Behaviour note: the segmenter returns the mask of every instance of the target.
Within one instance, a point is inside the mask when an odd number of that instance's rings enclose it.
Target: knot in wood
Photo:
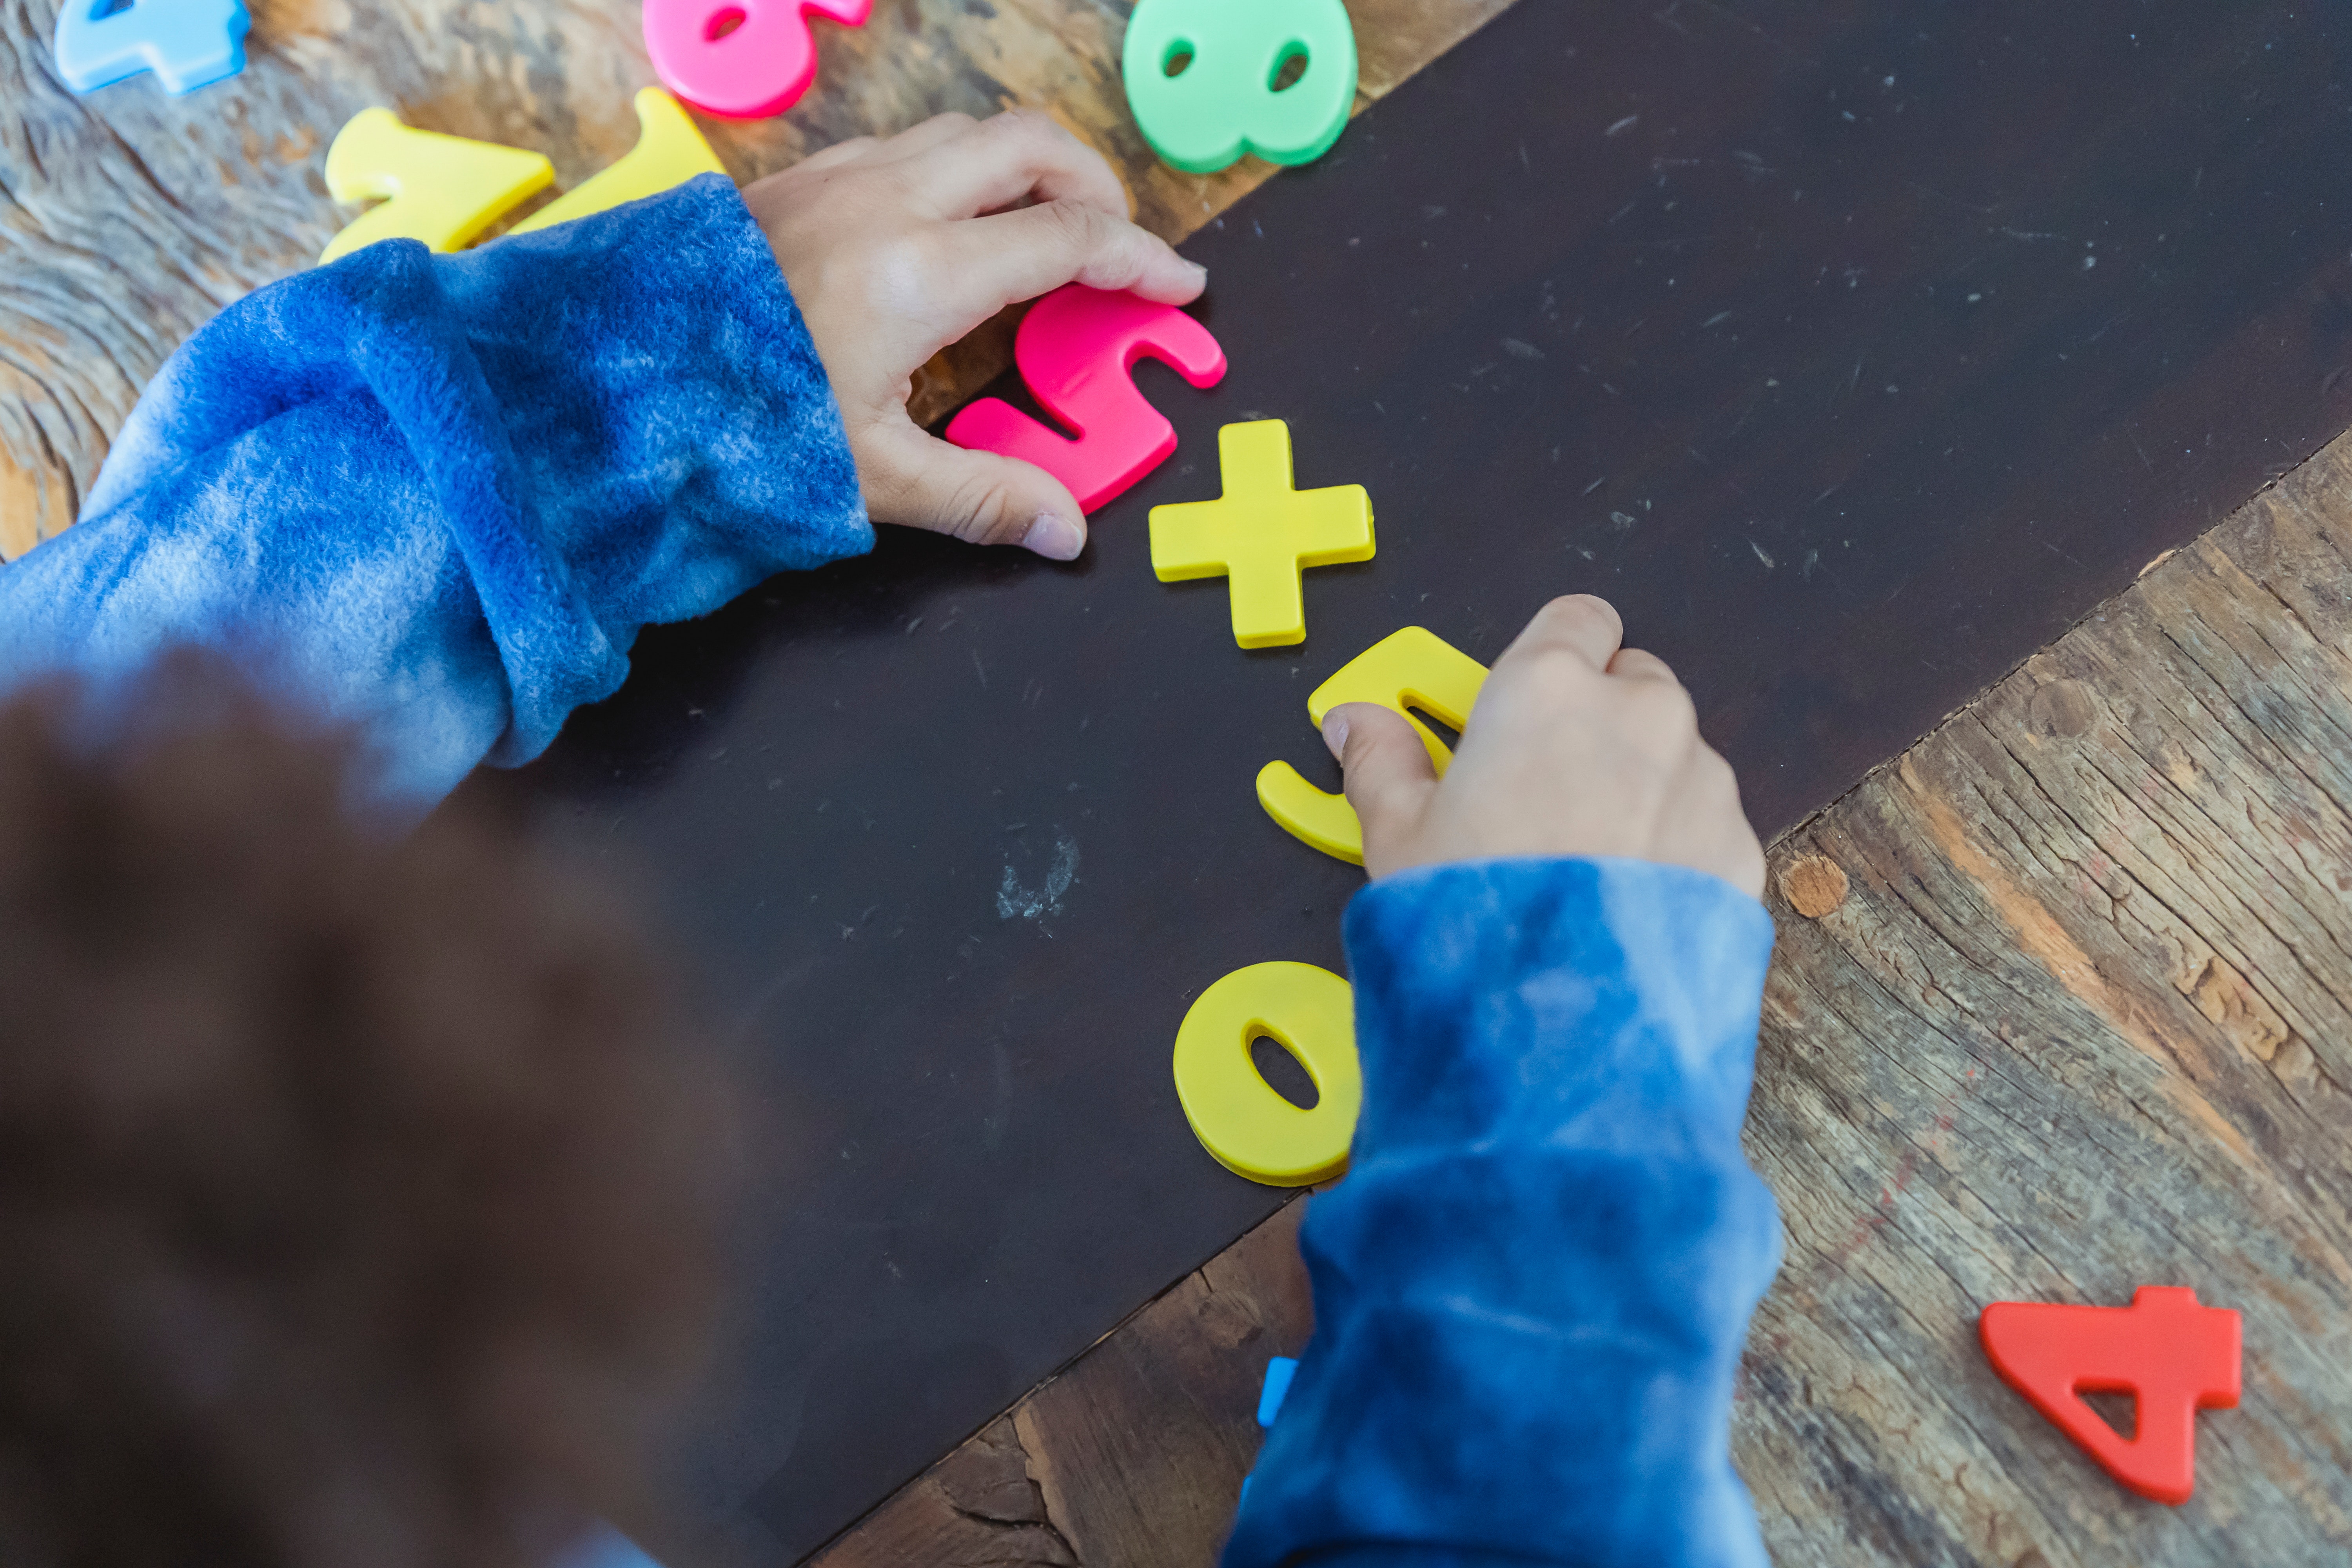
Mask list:
[[[2028,701],[2029,719],[2034,730],[2046,737],[2076,737],[2088,731],[2097,717],[2097,700],[2084,682],[2071,679],[2061,679],[2037,689]]]
[[[1819,920],[1839,908],[1851,889],[1848,877],[1835,862],[1816,853],[1799,856],[1781,869],[1777,882],[1783,897],[1799,914],[1809,920]]]

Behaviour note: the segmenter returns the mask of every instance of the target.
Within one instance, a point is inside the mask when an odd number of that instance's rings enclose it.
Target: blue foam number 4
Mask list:
[[[74,91],[86,93],[143,71],[153,71],[170,93],[181,94],[238,72],[245,65],[244,37],[249,27],[249,16],[242,0],[134,0],[125,8],[109,11],[115,0],[64,0],[53,39],[53,53],[59,74]]]
[[[1310,162],[1328,150],[1344,128],[1354,102],[1358,75],[1355,37],[1343,0],[1140,0],[1129,20],[1121,60],[1125,85],[1137,123],[1160,157],[1180,170],[1203,174],[1223,170],[1249,152],[1285,165]]]

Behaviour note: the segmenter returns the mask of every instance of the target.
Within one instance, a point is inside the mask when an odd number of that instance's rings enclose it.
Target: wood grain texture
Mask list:
[[[1851,894],[1815,921],[1784,905],[1748,1142],[1787,1217],[1789,1260],[1755,1324],[1737,1449],[1781,1564],[2322,1563],[2352,1552],[2352,439],[2342,438],[2191,548],[2181,552],[1777,848],[1783,863],[1818,855],[1850,879]],[[2243,1405],[2200,1418],[2198,1495],[2178,1510],[2125,1495],[1992,1375],[1973,1333],[1977,1310],[1994,1299],[2125,1303],[2138,1284],[2185,1284],[2245,1315]]]
[[[637,134],[630,97],[653,81],[632,0],[254,0],[246,70],[224,82],[175,99],[145,76],[78,98],[58,81],[50,55],[55,0],[0,0],[0,559],[67,527],[141,388],[176,344],[221,308],[256,287],[307,266],[354,211],[331,203],[320,173],[327,146],[347,119],[368,106],[391,106],[414,126],[540,150],[555,163],[559,189],[573,186],[628,151]],[[860,29],[816,22],[821,65],[815,85],[789,115],[760,122],[700,121],[730,174],[745,182],[852,135],[889,132],[950,109],[982,116],[1017,103],[1044,107],[1106,153],[1129,184],[1141,223],[1176,240],[1275,172],[1253,158],[1217,176],[1186,175],[1157,163],[1128,116],[1117,63],[1129,5],[1113,0],[884,0]],[[1508,0],[1355,0],[1361,56],[1360,105],[1372,101],[1503,7]],[[916,413],[933,420],[1009,365],[1010,322],[1002,322],[928,369]]]
[[[1781,1568],[1938,1565],[1985,1568],[2337,1563],[2352,1552],[2352,441],[2347,435],[2101,610],[1772,850],[1771,903],[1781,938],[1768,991],[1748,1148],[1782,1205],[1788,1259],[1755,1321],[1735,1414],[1735,1455]],[[1290,1206],[869,1518],[819,1560],[824,1568],[1007,1562],[1205,1568],[1236,1499],[1264,1357],[1303,1342],[1310,1322]],[[1980,1307],[2003,1298],[2124,1305],[2139,1284],[2184,1284],[2245,1316],[2242,1406],[2200,1416],[2198,1493],[2177,1510],[2126,1494],[1993,1375],[1975,1338]],[[992,1557],[942,1503],[951,1481],[1013,1442],[1058,1555]]]

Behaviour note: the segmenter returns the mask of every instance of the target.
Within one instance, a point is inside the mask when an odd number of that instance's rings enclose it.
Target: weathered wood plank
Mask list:
[[[630,97],[653,80],[632,0],[414,0],[362,8],[341,0],[256,0],[247,69],[230,80],[174,99],[144,77],[77,98],[56,79],[49,54],[56,0],[13,0],[0,14],[0,559],[68,526],[140,389],[173,348],[219,309],[257,286],[307,266],[352,213],[329,200],[320,169],[332,135],[358,110],[385,104],[421,127],[545,152],[567,189],[628,151],[637,134]],[[1117,66],[1129,5],[1101,0],[894,0],[855,30],[820,21],[817,83],[789,115],[760,122],[701,121],[730,174],[747,181],[850,135],[890,132],[943,110],[983,115],[1014,104],[1044,106],[1108,154],[1128,183],[1141,223],[1180,239],[1274,172],[1254,158],[1215,177],[1186,175],[1157,163],[1128,116]],[[1508,0],[1357,0],[1362,104],[1375,100],[1506,5]],[[1009,365],[1009,321],[930,367],[916,411],[934,418]]]
[[[2341,1562],[2352,1550],[2352,451],[2347,436],[2093,616],[1773,849],[1773,907],[1782,934],[1767,1002],[1748,1149],[1782,1203],[1789,1258],[1754,1325],[1736,1419],[1736,1453],[1780,1564],[2037,1567]],[[1208,1280],[1275,1346],[1304,1342],[1309,1308],[1290,1234],[1296,1205],[1022,1403],[1010,1423],[1063,1548],[1079,1563],[1207,1565],[1254,1440],[1245,1427],[1265,1352],[1201,1310]],[[1998,1298],[2122,1303],[2143,1283],[2183,1283],[2246,1316],[2243,1405],[2200,1417],[2199,1492],[2176,1510],[2118,1489],[1990,1372],[1974,1336],[1977,1311]],[[842,1540],[823,1568],[953,1561],[921,1513],[929,1476]]]
[[[1082,1359],[891,1499],[814,1561],[817,1568],[973,1568],[1017,1564],[1117,1564],[1123,1568],[1187,1568],[1213,1562],[1259,1438],[1254,1414],[1269,1357],[1297,1354],[1311,1330],[1311,1306],[1295,1238],[1303,1205],[1293,1203],[1129,1320]],[[983,1508],[971,1502],[977,1476],[995,1476],[999,1501]]]
[[[1832,863],[1853,890],[1814,921],[1784,908],[1749,1143],[1788,1215],[1790,1260],[1758,1321],[1739,1425],[1739,1454],[1782,1563],[2318,1562],[2352,1545],[2352,624],[2345,615],[2352,524],[2352,440],[2341,439],[2191,549],[2180,552],[1778,848],[1784,895],[1801,867]],[[1972,1331],[1981,1304],[2003,1298],[2121,1302],[2144,1283],[2184,1283],[2246,1315],[2244,1407],[2203,1418],[2199,1496],[2177,1510],[2124,1495],[1990,1374]]]

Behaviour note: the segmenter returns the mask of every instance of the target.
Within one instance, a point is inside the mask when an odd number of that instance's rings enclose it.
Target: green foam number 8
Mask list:
[[[1160,157],[1178,169],[1204,174],[1224,169],[1248,152],[1284,165],[1308,163],[1326,153],[1343,130],[1353,104],[1359,73],[1353,28],[1342,0],[1140,0],[1129,20],[1121,69],[1138,126]]]

